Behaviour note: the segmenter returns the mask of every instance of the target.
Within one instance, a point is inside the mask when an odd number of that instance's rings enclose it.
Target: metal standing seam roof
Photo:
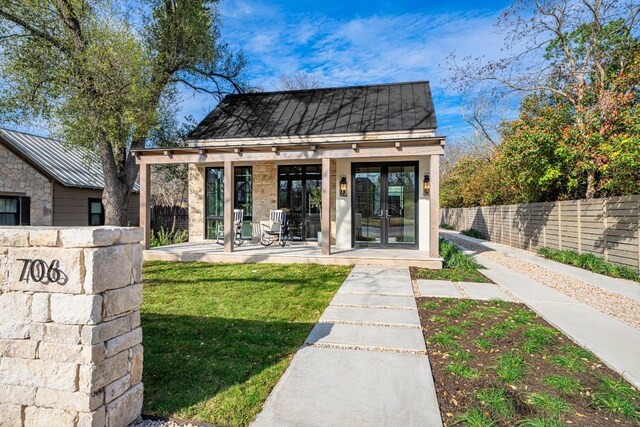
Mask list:
[[[321,135],[381,131],[431,130],[437,128],[437,123],[429,81],[346,87],[227,95],[220,103],[188,136],[187,140],[236,138]]]
[[[6,129],[0,127],[0,139],[14,151],[26,159],[38,169],[64,186],[71,187],[94,189],[104,189],[104,178],[101,165],[98,159],[87,158],[82,150],[67,146],[64,142],[57,140]],[[139,191],[138,182],[134,186],[134,190]]]

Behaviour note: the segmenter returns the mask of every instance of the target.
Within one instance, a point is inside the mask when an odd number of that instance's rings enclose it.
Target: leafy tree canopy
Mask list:
[[[164,125],[176,122],[170,118],[175,115],[179,88],[186,86],[196,91],[218,96],[243,89],[242,76],[244,61],[241,55],[232,51],[220,40],[217,1],[191,0],[135,0],[124,2],[105,0],[0,0],[0,119],[22,123],[34,118],[45,118],[51,125],[52,134],[99,156],[105,175],[105,189],[103,196],[107,224],[126,225],[127,200],[139,170],[129,153],[130,149],[143,148],[150,137]]]

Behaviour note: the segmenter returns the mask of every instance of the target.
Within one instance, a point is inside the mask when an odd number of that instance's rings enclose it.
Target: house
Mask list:
[[[219,224],[224,224],[227,235],[224,248],[225,254],[235,251],[231,235],[233,207],[244,209],[243,237],[257,239],[260,221],[268,220],[270,209],[287,209],[294,241],[316,243],[322,232],[322,254],[362,248],[398,249],[418,251],[435,267],[442,265],[438,253],[439,159],[443,152],[445,137],[436,135],[437,122],[429,82],[405,83],[228,95],[188,136],[185,147],[170,149],[146,149],[133,151],[141,167],[141,206],[148,204],[150,164],[189,163],[189,243],[207,242],[214,238]],[[141,215],[141,223],[148,229],[147,207]],[[322,204],[313,202],[321,197]]]
[[[104,182],[102,169],[99,163],[89,161],[81,150],[66,145],[60,141],[11,130],[0,128],[0,226],[22,225],[45,226],[95,226],[104,224],[104,211],[101,200]],[[139,195],[136,188],[129,201],[129,214],[130,224],[137,226],[139,222]]]

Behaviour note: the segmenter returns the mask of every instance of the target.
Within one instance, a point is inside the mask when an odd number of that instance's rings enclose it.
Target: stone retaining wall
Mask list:
[[[140,417],[143,395],[142,372],[143,354],[139,307],[142,301],[141,269],[142,261],[142,230],[138,228],[86,227],[80,228],[0,227],[0,426],[101,426],[118,427],[125,426]]]

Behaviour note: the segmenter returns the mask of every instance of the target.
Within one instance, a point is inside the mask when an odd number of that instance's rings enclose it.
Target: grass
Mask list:
[[[454,422],[459,425],[463,425],[467,427],[493,427],[498,424],[483,414],[483,412],[479,410],[474,408],[466,411],[455,418]]]
[[[472,379],[476,379],[480,377],[480,373],[476,370],[463,363],[453,362],[446,365],[446,370],[455,375],[459,376],[463,378]]]
[[[556,390],[560,392],[565,394],[578,393],[581,388],[581,384],[579,380],[569,377],[565,375],[551,375],[543,378],[544,382]]]
[[[495,368],[497,376],[505,383],[513,383],[522,378],[525,368],[524,358],[514,352],[504,354],[498,358],[496,369]]]
[[[465,229],[460,231],[460,233],[466,235],[470,237],[481,239],[486,239],[485,235],[479,231],[475,229],[471,228],[467,229]]]
[[[627,267],[608,262],[601,258],[589,253],[580,253],[570,250],[557,250],[545,247],[538,250],[538,255],[555,261],[585,269],[596,273],[605,275],[616,278],[622,278],[638,282],[640,282],[640,274]]]
[[[423,268],[416,269],[418,279],[447,280],[458,282],[476,282],[485,283],[490,281],[477,270],[485,268],[476,262],[474,258],[464,253],[452,242],[442,238],[441,237],[439,245],[440,254],[443,259],[443,268],[439,270],[435,270]]]
[[[144,372],[145,396],[143,412],[150,415],[181,418],[212,423],[222,426],[247,426],[259,411],[265,399],[288,365],[292,354],[298,349],[348,273],[349,267],[294,264],[290,265],[182,263],[152,262],[144,265],[144,302],[142,308],[142,322],[144,330],[145,366]]]
[[[640,392],[606,366],[593,354],[577,345],[522,304],[500,302],[442,298],[419,298],[418,304],[441,413],[445,425],[554,427],[571,425],[590,426],[618,425],[623,426],[640,426]],[[433,322],[445,318],[447,322]]]
[[[484,389],[480,390],[476,393],[476,397],[482,406],[489,410],[493,416],[499,419],[504,419],[512,415],[514,411],[514,407],[513,403],[503,389],[491,388],[493,389]]]

